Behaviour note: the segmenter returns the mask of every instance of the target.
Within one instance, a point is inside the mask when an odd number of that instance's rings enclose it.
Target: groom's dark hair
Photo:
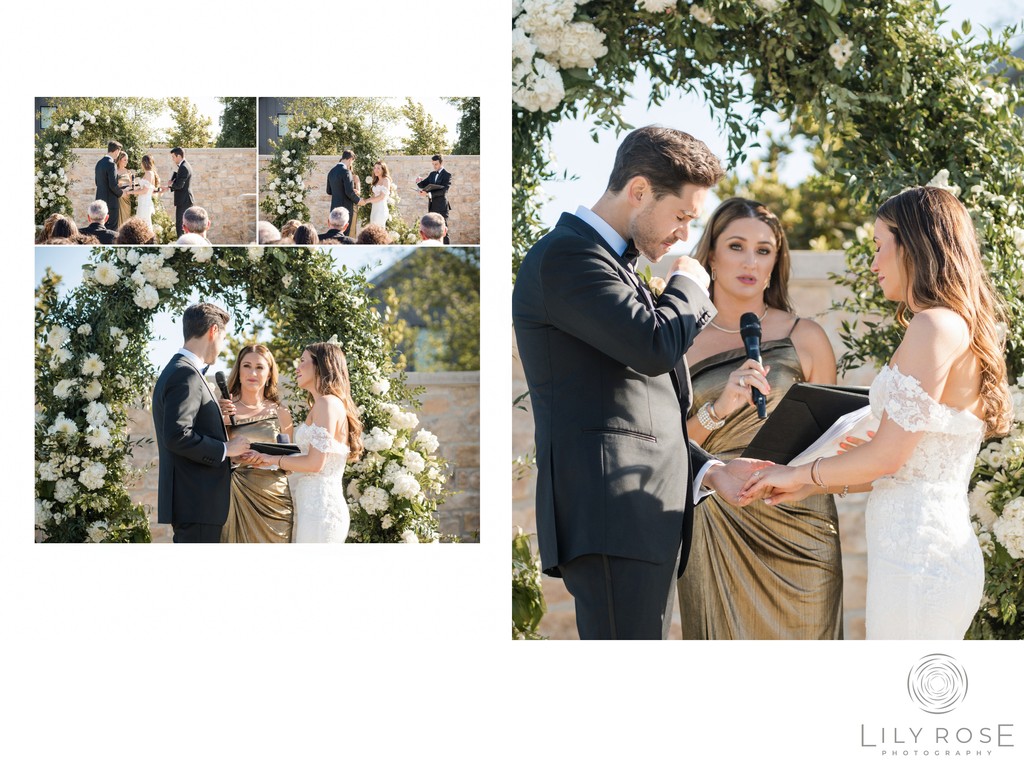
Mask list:
[[[213,304],[207,303],[200,303],[189,306],[183,314],[182,327],[185,341],[205,335],[214,324],[222,330],[226,330],[227,325],[230,321],[230,315],[223,309]]]
[[[109,153],[120,150],[123,148],[121,143],[114,141],[108,142],[108,147],[107,152]]]
[[[341,160],[346,160],[355,157],[354,152],[347,150],[342,151]]]
[[[170,150],[170,154],[178,156],[184,157],[184,150],[180,147],[175,147]]]
[[[437,154],[436,154],[431,157],[432,161],[435,161],[443,163],[443,159],[441,155]]]
[[[716,185],[725,175],[718,159],[703,142],[684,132],[659,126],[648,126],[636,130],[627,135],[617,151],[613,168],[608,183],[608,191],[620,192],[633,177],[642,176],[650,182],[656,199],[669,194],[678,194],[684,183],[704,188],[710,188]]]

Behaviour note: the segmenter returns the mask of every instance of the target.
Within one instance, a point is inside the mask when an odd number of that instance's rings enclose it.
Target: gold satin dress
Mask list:
[[[118,227],[124,224],[132,215],[131,208],[131,201],[132,197],[126,193],[118,198],[119,212]],[[125,172],[117,174],[116,181],[119,187],[125,188],[130,186],[132,181],[130,173]]]
[[[842,639],[842,565],[836,506],[831,495],[815,495],[792,505],[770,506],[759,500],[740,509],[727,503],[715,493],[697,505],[694,514],[693,538],[686,569],[677,582],[683,639]],[[693,395],[691,418],[704,403],[718,399],[730,375],[745,359],[744,349],[734,349],[707,357],[691,369]],[[791,386],[804,380],[801,364],[791,340],[787,338],[762,343],[762,364],[772,367],[767,377],[772,390],[767,400],[769,415]],[[709,434],[702,447],[725,462],[739,456],[763,424],[752,405],[735,411],[721,428]]]
[[[239,465],[232,471],[229,513],[221,534],[221,543],[244,543],[291,542],[293,522],[293,506],[286,475],[279,470],[261,469]],[[247,419],[236,418],[236,425],[228,427],[229,437],[244,435],[253,442],[275,442],[281,430],[277,412],[269,416]]]

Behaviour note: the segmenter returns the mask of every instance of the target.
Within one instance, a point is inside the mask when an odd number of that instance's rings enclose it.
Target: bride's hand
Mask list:
[[[740,499],[747,502],[758,497],[770,496],[765,502],[770,505],[777,503],[782,495],[789,495],[805,487],[804,481],[799,477],[800,467],[776,465],[770,467],[759,469],[752,474],[740,493]]]

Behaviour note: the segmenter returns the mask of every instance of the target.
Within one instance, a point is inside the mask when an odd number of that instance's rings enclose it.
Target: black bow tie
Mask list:
[[[201,373],[201,374],[205,376],[211,365],[207,365],[202,368]]]
[[[637,261],[640,255],[640,254],[631,238],[627,243],[627,247],[622,257],[628,268],[635,271]]]

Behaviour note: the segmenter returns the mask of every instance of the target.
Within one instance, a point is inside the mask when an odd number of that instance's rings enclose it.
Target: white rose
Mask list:
[[[412,412],[404,412],[396,407],[396,411],[392,413],[390,423],[391,427],[396,430],[407,430],[411,431],[417,427],[419,423],[418,416]]]
[[[354,503],[358,502],[361,496],[358,480],[354,479],[348,485],[346,493],[349,500]]]
[[[104,478],[107,472],[106,466],[102,463],[94,462],[89,464],[79,473],[79,482],[88,489],[97,490],[104,486]]]
[[[391,492],[394,496],[411,499],[416,497],[422,491],[419,483],[412,475],[402,472],[395,476]]]
[[[212,247],[198,247],[192,249],[193,253],[192,257],[195,262],[201,263],[205,263],[211,260],[214,254],[214,251]]]
[[[378,395],[386,394],[390,389],[390,381],[384,378],[381,378],[374,381],[371,385],[371,393]]]
[[[410,529],[406,529],[401,535],[403,543],[410,544],[418,544],[419,540],[417,536],[414,531]]]
[[[109,262],[103,261],[96,266],[93,276],[96,281],[102,285],[109,286],[116,284],[122,275],[119,269],[113,264]]]
[[[556,108],[565,96],[564,85],[561,75],[553,64],[541,59],[534,59],[532,65],[526,64],[517,65],[513,70],[513,101],[529,111],[550,111]]]
[[[156,307],[159,303],[159,295],[156,288],[151,285],[146,285],[136,292],[133,299],[136,305],[144,309],[151,309]]]
[[[393,520],[390,514],[385,514],[381,519],[381,529],[386,530],[393,526]]]
[[[375,515],[380,512],[386,510],[389,506],[388,492],[378,487],[368,487],[363,493],[359,500],[359,504],[365,511],[371,515]]]
[[[78,379],[63,379],[53,388],[53,395],[60,399],[66,399],[78,383]]]
[[[406,470],[413,474],[421,473],[425,468],[425,459],[419,452],[412,450],[406,450],[404,454],[403,464]]]
[[[89,354],[83,362],[81,369],[82,375],[90,375],[97,377],[102,373],[105,367],[104,363],[97,354]]]
[[[559,45],[556,52],[557,64],[563,68],[581,68],[588,69],[596,66],[596,59],[603,57],[609,51],[604,44],[605,34],[591,24],[584,22],[573,22],[564,28]]]
[[[49,367],[54,370],[60,367],[64,363],[70,361],[72,357],[71,353],[68,349],[60,348],[53,352],[52,358]]]
[[[164,267],[159,269],[152,275],[151,280],[153,284],[156,288],[170,288],[179,281],[177,272],[172,267]],[[128,340],[122,339],[126,345]]]
[[[997,539],[1006,549],[1011,556],[1016,559],[1024,558],[1024,497],[1018,497],[1008,502],[1003,509],[1002,514],[992,525],[992,531]]]
[[[46,343],[49,347],[55,350],[59,349],[70,337],[70,329],[62,326],[56,325],[49,330]]]
[[[84,389],[84,395],[86,399],[91,401],[97,399],[102,393],[102,387],[98,380],[93,379]]]
[[[571,21],[575,13],[576,0],[523,0],[522,7],[525,15],[519,22],[523,29],[530,34],[546,29],[558,28],[567,24]]]
[[[432,454],[438,449],[439,445],[438,439],[430,432],[426,430],[420,430],[416,435],[412,443],[421,445],[427,454]]]
[[[991,490],[991,483],[984,481],[979,481],[969,494],[969,503],[971,515],[976,518],[985,530],[989,530],[997,517],[989,502],[988,494]]]
[[[382,430],[380,427],[374,427],[368,434],[364,432],[363,439],[364,448],[371,452],[379,452],[391,448],[394,440],[394,434],[389,431]]]
[[[106,424],[109,412],[107,406],[101,402],[96,401],[92,401],[85,407],[86,419],[90,425],[98,426]]]
[[[925,185],[928,186],[944,189],[959,197],[961,190],[958,185],[949,185],[949,178],[950,175],[948,169],[942,169]]]

